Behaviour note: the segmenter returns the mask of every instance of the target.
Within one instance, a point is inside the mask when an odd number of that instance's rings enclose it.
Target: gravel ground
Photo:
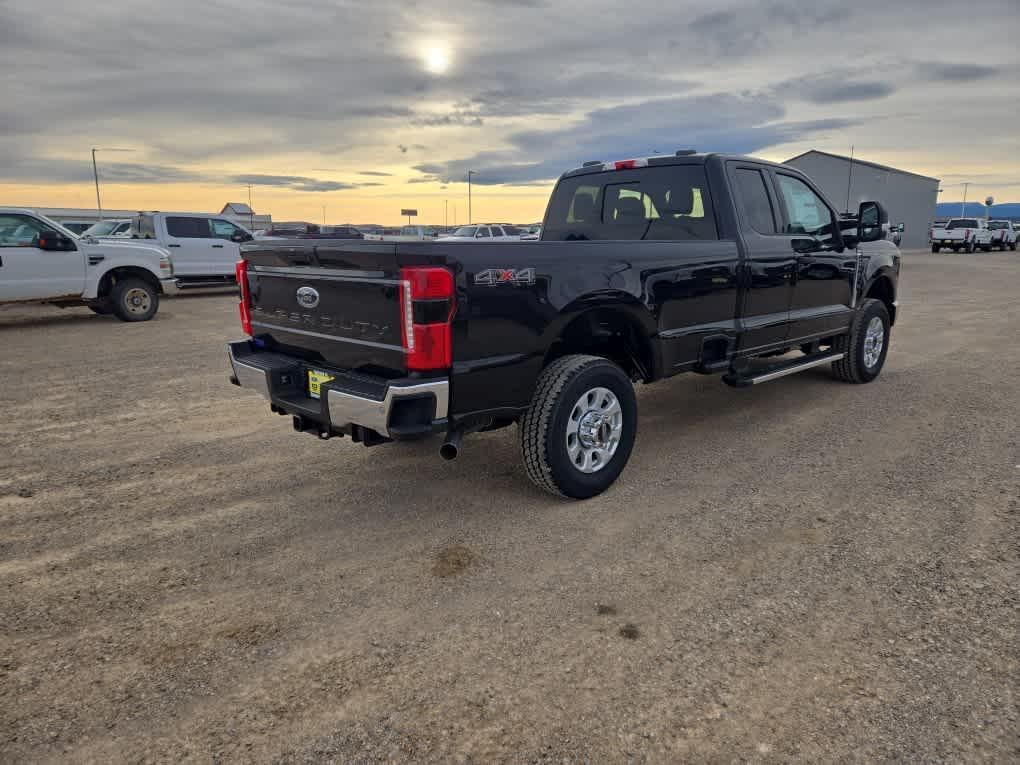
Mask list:
[[[79,309],[0,309],[0,444],[0,760],[373,762],[861,761],[1016,761],[1020,754],[1018,711],[1018,515],[1020,511],[1020,344],[1017,255],[906,255],[899,321],[885,372],[868,387],[835,383],[820,369],[740,392],[695,374],[641,389],[638,443],[626,472],[609,493],[584,503],[560,501],[533,489],[521,472],[514,429],[470,437],[456,463],[440,462],[434,444],[374,448],[298,435],[258,397],[228,385],[224,342],[240,335],[232,295],[168,299],[153,323],[129,325]]]

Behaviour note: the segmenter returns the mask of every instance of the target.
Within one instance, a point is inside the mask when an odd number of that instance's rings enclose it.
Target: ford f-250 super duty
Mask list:
[[[228,345],[233,382],[267,396],[274,412],[292,417],[295,429],[325,438],[344,434],[365,445],[442,433],[441,455],[455,458],[465,434],[517,424],[526,473],[541,488],[573,498],[593,497],[614,482],[629,458],[637,433],[637,404],[632,381],[650,382],[682,372],[721,373],[732,386],[752,385],[827,364],[838,379],[862,384],[877,378],[884,364],[897,305],[898,249],[885,238],[888,218],[879,203],[862,203],[854,229],[843,232],[835,208],[808,178],[794,168],[745,157],[680,151],[676,156],[587,164],[560,177],[548,205],[539,243],[356,243],[317,241],[254,241],[243,245],[238,270],[241,323],[249,338]]]
[[[151,319],[157,312],[161,296],[178,292],[169,252],[152,244],[125,240],[99,240],[89,236],[79,238],[63,226],[28,209],[0,208],[0,304],[34,302],[53,304],[59,306],[87,305],[96,313],[113,314],[124,321],[136,322]]]

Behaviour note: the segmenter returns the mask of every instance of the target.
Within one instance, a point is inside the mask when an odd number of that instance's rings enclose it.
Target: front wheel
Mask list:
[[[569,355],[553,361],[540,375],[531,404],[520,425],[522,455],[527,474],[536,485],[552,493],[576,499],[585,499],[602,493],[617,479],[628,461],[636,436],[637,405],[632,383],[620,367],[605,358],[585,355]]]
[[[832,363],[833,374],[840,380],[853,383],[867,383],[878,377],[884,365],[888,350],[890,331],[890,323],[888,311],[884,303],[875,299],[866,299],[861,305],[851,325],[849,333],[838,338],[833,346],[833,351],[841,351],[845,354],[842,360]]]
[[[113,312],[121,321],[134,322],[147,321],[155,315],[158,309],[159,297],[157,290],[149,283],[141,279],[133,278],[128,278],[117,281],[110,293],[110,300]]]

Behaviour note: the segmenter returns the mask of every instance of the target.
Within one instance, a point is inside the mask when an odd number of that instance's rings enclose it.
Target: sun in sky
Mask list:
[[[446,73],[449,69],[451,65],[451,51],[448,43],[433,41],[428,43],[423,47],[422,54],[423,63],[426,70],[430,73],[436,75],[441,75]]]

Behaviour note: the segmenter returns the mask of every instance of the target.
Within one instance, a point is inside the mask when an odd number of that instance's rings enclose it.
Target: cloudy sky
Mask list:
[[[780,161],[813,147],[845,154],[853,143],[859,157],[942,178],[945,202],[962,197],[962,182],[972,181],[968,197],[1020,202],[1020,6],[1016,0],[901,0],[625,3],[590,0],[479,0],[472,2],[247,0],[243,2],[117,0],[103,4],[71,0],[0,0],[0,204],[94,207],[90,147],[106,149],[98,154],[106,208],[219,209],[226,201],[245,201],[252,183],[256,210],[284,218],[339,221],[396,223],[401,207],[417,207],[428,222],[467,218],[465,172],[475,170],[474,218],[539,220],[554,177],[584,161],[670,153],[681,147],[749,153]]]

